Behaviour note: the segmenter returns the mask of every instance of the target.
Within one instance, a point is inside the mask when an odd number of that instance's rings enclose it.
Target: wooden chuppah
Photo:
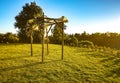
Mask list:
[[[61,58],[63,61],[64,55],[64,23],[68,22],[67,18],[63,16],[60,18],[50,18],[44,15],[44,13],[39,17],[34,19],[32,22],[34,22],[36,26],[35,26],[30,29],[35,30],[39,30],[42,37],[42,62],[44,62],[44,37],[46,32],[47,44],[47,55],[49,53],[48,46],[48,34],[51,29],[53,25],[58,25],[61,29],[62,27],[62,54]],[[59,25],[60,22],[62,25]],[[48,31],[47,28],[47,27],[49,27]],[[46,31],[45,33],[45,29],[46,27]],[[37,28],[39,29],[36,29]]]

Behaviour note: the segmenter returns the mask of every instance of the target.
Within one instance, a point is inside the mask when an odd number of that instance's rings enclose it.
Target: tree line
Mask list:
[[[10,32],[8,32],[4,34],[0,33],[0,43],[18,43],[19,42],[19,38],[17,34],[14,34]]]
[[[99,33],[100,32],[90,34],[85,32],[85,31],[82,33],[68,34],[64,34],[64,39],[65,45],[74,46],[81,46],[81,45],[85,46],[85,45],[87,46],[91,45],[91,46],[95,45],[104,47],[108,47],[118,49],[120,49],[120,34],[118,33],[113,32]],[[61,44],[61,32],[60,34],[61,29],[60,28],[55,26],[55,27],[52,32],[52,35],[49,36],[50,43],[57,44]]]
[[[103,33],[95,33],[89,34],[85,32],[81,33],[83,34],[77,34],[77,33],[73,35],[78,39],[78,41],[86,40],[90,41],[94,43],[94,45],[103,46],[113,48],[120,49],[120,34],[116,33],[109,32]]]
[[[84,44],[85,45],[94,45],[113,48],[118,49],[120,49],[120,34],[118,33],[107,32],[105,33],[94,33],[90,34],[85,32],[81,33],[70,34],[64,33],[64,41],[65,45],[72,46],[79,46]],[[25,35],[22,35],[21,37],[20,33],[16,34],[10,33],[12,32],[8,32],[4,34],[0,33],[0,43],[30,43],[30,38]],[[57,28],[56,26],[50,31],[52,32],[50,36],[49,34],[49,43],[52,44],[61,44],[62,38],[60,28]],[[33,34],[33,43],[41,43],[42,39],[41,41],[41,36],[40,36],[38,31],[34,31]],[[46,38],[45,41],[46,43]]]

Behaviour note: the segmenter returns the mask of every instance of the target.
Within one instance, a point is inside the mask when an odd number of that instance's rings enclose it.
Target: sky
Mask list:
[[[120,33],[120,0],[0,0],[0,33],[4,33],[8,32],[17,33],[17,28],[16,30],[14,26],[15,20],[15,16],[19,14],[22,10],[22,7],[27,3],[29,3],[35,1],[39,7],[40,6],[42,8],[46,16],[54,18],[58,18],[62,16],[68,17],[67,18],[69,22],[67,24],[66,22],[67,28],[65,31],[67,33],[71,33],[69,34],[76,33],[81,33],[85,31],[88,33],[92,33],[99,32],[103,33],[106,32],[115,32]]]

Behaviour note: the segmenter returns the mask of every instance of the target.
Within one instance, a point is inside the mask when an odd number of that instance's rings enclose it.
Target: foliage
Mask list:
[[[19,13],[20,14],[15,17],[16,22],[15,23],[15,27],[18,28],[19,32],[18,30],[18,35],[20,39],[20,42],[28,43],[30,41],[26,41],[29,40],[26,33],[27,29],[27,23],[30,22],[31,28],[33,27],[34,23],[32,21],[36,18],[40,17],[42,14],[43,13],[41,8],[38,6],[37,6],[35,2],[31,2],[31,4],[29,4],[27,3],[24,7],[23,5],[23,10]]]
[[[44,83],[119,83],[120,77],[120,59],[116,57],[115,57],[111,54],[109,55],[89,49],[85,48],[73,47],[65,46],[64,51],[64,59],[65,60],[61,61],[61,46],[59,45],[49,45],[50,49],[50,51],[49,56],[46,56],[45,57],[44,65],[42,62],[41,64],[41,45],[35,44],[33,44],[34,50],[34,56],[32,57],[28,56],[30,55],[29,50],[29,44],[15,44],[17,45],[11,44],[7,44],[9,45],[0,45],[0,82],[3,83],[13,83],[11,82],[19,83],[23,82],[24,83],[30,83],[28,82],[37,83],[41,82]],[[45,54],[46,55],[46,51]]]
[[[94,46],[93,42],[87,41],[89,40],[83,40],[85,41],[80,41],[78,44],[79,47],[86,47],[89,48],[87,47],[93,48]]]
[[[70,35],[66,37],[65,40],[65,44],[71,46],[78,46],[78,40],[75,36],[71,35]]]
[[[94,45],[102,46],[105,47],[103,46],[113,48],[120,49],[120,34],[116,33],[109,33],[111,32],[103,33],[95,33],[89,34],[85,32],[81,33],[82,34],[77,33],[73,34],[78,40],[79,42],[83,40],[83,41],[86,40],[90,41],[94,43]]]
[[[39,31],[33,31],[33,43],[41,43],[41,41],[42,39]]]
[[[10,33],[12,32],[8,32],[5,34],[0,34],[0,43],[18,43],[19,41],[19,39],[17,35],[15,34]]]
[[[113,49],[120,49],[120,34],[116,33],[108,33],[110,32],[104,33],[95,33],[89,34],[85,32],[84,32],[80,34],[79,33],[71,34],[64,34],[64,38],[65,40],[64,41],[66,45],[71,46],[77,46],[77,43],[78,41],[79,43],[80,44],[81,41],[85,41],[89,43],[91,42],[91,46],[89,46],[93,48],[95,44],[96,45],[99,47],[101,46],[102,47],[109,47]],[[53,35],[49,36],[50,42],[51,43],[58,43],[58,40],[60,44],[61,39],[60,41],[61,37],[61,34],[58,32],[61,30],[55,30],[57,31],[53,33],[55,33],[53,37]],[[80,45],[78,45],[79,47]]]
[[[54,43],[55,44],[61,44],[62,40],[62,29],[58,26],[60,25],[55,25],[55,26],[52,30],[52,38],[53,36],[52,40]]]
[[[117,57],[120,58],[120,51],[117,52]]]
[[[61,29],[62,23],[57,23],[59,24],[56,24],[52,30],[51,29],[52,34],[53,35],[49,36],[50,43],[59,44],[61,44],[62,40],[62,27]],[[64,25],[64,29],[66,29],[66,25]],[[64,36],[65,38],[65,34],[64,32]]]

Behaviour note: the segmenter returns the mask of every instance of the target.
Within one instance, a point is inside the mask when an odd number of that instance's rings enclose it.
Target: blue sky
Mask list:
[[[16,30],[14,27],[15,17],[22,9],[22,7],[26,4],[24,3],[29,3],[33,1],[36,1],[37,5],[38,5],[42,8],[44,12],[47,16],[57,18],[62,16],[66,16],[67,17],[69,21],[66,25],[67,25],[66,33],[81,33],[84,31],[89,32],[87,33],[102,32],[116,32],[120,33],[120,0],[0,0],[0,33],[2,33],[11,32],[16,33],[17,28]]]

